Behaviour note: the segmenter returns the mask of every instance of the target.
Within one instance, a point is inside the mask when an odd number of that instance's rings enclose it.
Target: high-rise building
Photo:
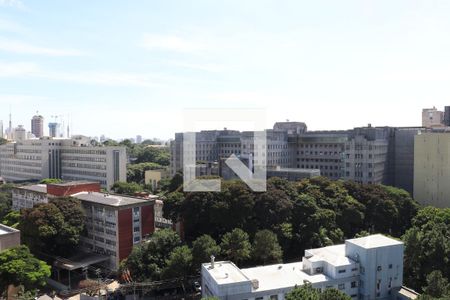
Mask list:
[[[421,205],[431,205],[442,208],[450,206],[450,133],[442,132],[428,132],[415,136],[414,151],[414,197]]]
[[[23,125],[19,125],[19,126],[15,128],[13,133],[13,137],[15,141],[23,141],[27,139],[27,134],[25,128],[24,129]]]
[[[4,121],[0,120],[0,138],[4,138],[4,133],[3,122]]]
[[[422,126],[427,128],[436,127],[442,126],[444,119],[444,112],[440,111],[437,110],[436,107],[432,107],[434,108],[426,108],[422,110]]]
[[[51,122],[48,124],[49,130],[49,136],[52,137],[59,137],[60,133],[60,130],[61,124],[55,122]]]
[[[137,135],[135,141],[137,144],[143,143],[142,142],[142,136],[141,135]]]
[[[101,183],[102,187],[108,189],[117,181],[126,181],[126,147],[96,147],[91,145],[89,138],[80,136],[74,136],[70,139],[47,139],[18,141],[17,142],[0,145],[0,176],[6,180],[12,182],[16,181],[39,180],[46,178],[57,178],[65,180],[82,180],[97,181]]]
[[[31,120],[31,133],[37,138],[44,136],[44,120],[43,116],[39,115],[35,115]]]

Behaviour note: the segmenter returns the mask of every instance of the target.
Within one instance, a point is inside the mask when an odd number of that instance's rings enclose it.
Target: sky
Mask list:
[[[275,121],[301,121],[307,123],[309,130],[344,129],[371,124],[375,126],[420,126],[422,108],[437,106],[440,110],[450,102],[450,1],[380,0],[305,1],[295,0],[194,0],[126,1],[106,0],[86,1],[0,0],[0,117],[6,129],[11,108],[13,127],[22,124],[30,131],[30,119],[38,110],[47,122],[64,119],[66,124],[71,124],[71,133],[92,136],[104,135],[117,139],[141,135],[145,138],[173,138],[175,132],[183,131],[186,109],[259,109],[265,112],[266,127],[270,129]],[[225,127],[230,122],[218,120],[212,127]]]

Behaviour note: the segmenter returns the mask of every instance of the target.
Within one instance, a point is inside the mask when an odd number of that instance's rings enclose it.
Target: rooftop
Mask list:
[[[78,180],[80,181],[71,181],[59,183],[53,183],[50,185],[66,187],[71,186],[83,185],[88,184],[97,184],[100,182],[94,181]]]
[[[0,236],[3,235],[9,234],[12,233],[18,232],[20,231],[16,229],[2,224],[0,224]]]
[[[309,261],[325,261],[330,264],[334,266],[339,266],[350,265],[354,262],[346,256],[345,249],[345,244],[338,245],[330,246],[325,247],[307,250],[306,253],[312,255],[312,257],[307,257]]]
[[[95,192],[80,192],[71,196],[80,200],[104,205],[116,207],[137,205],[142,204],[149,203],[149,201],[141,198],[137,198],[119,195]]]
[[[367,249],[383,247],[397,245],[403,245],[403,242],[385,236],[380,234],[374,234],[376,235],[372,235],[364,237],[347,240],[346,242],[354,244]]]
[[[304,283],[306,281],[312,283],[323,282],[329,280],[327,276],[323,274],[310,275],[302,271],[302,262],[295,262],[295,263],[271,265],[245,269],[241,270],[246,276],[252,280],[258,280],[259,288],[254,290],[259,292],[261,291],[292,287],[296,285]]]
[[[36,192],[43,193],[47,193],[47,185],[45,184],[37,184],[33,185],[30,185],[18,187],[18,189],[19,189]]]
[[[209,262],[202,265],[207,269],[209,273],[219,285],[231,283],[242,282],[250,281],[250,279],[244,275],[244,273],[233,263],[229,261],[220,261],[214,263],[214,269]]]

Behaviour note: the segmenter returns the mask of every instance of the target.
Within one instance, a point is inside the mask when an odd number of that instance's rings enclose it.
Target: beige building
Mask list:
[[[425,133],[420,135],[415,136],[414,153],[414,198],[423,205],[431,205],[442,208],[450,206],[450,133]]]
[[[443,126],[444,117],[444,113],[443,111],[439,111],[434,107],[432,108],[426,108],[422,110],[422,126],[427,128]]]
[[[151,185],[153,191],[157,189],[161,180],[169,177],[169,173],[167,170],[163,169],[159,169],[157,170],[149,170],[145,171],[145,184],[147,185]]]
[[[20,231],[2,224],[0,224],[0,252],[9,248],[12,248],[20,245]]]

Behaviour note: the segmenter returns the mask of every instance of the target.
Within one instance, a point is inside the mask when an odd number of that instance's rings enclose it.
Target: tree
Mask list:
[[[163,271],[163,278],[186,278],[187,276],[192,274],[193,270],[193,257],[191,249],[185,245],[174,248],[172,252],[170,253],[169,257],[166,261],[166,265]]]
[[[193,263],[194,269],[199,270],[202,263],[205,263],[209,261],[211,256],[217,256],[220,254],[221,250],[220,246],[218,246],[215,240],[211,236],[207,235],[202,235],[195,240],[192,245]]]
[[[0,145],[2,145],[8,143],[8,140],[4,139],[5,138],[0,137]]]
[[[129,182],[133,182],[141,184],[144,182],[145,178],[145,171],[150,170],[161,169],[164,167],[154,162],[144,162],[146,163],[128,164],[127,167],[127,181]]]
[[[8,249],[0,253],[0,290],[5,291],[9,285],[19,286],[20,285],[24,286],[25,290],[29,290],[45,286],[46,280],[51,275],[50,267],[44,262],[35,258],[26,246],[22,245],[15,248]]]
[[[136,162],[136,163],[153,162],[163,166],[168,166],[170,163],[170,154],[167,148],[160,148],[149,146],[148,146],[141,150],[137,155]]]
[[[9,213],[0,220],[0,224],[1,223],[8,226],[13,228],[17,228],[19,227],[20,217],[20,212],[18,211],[10,211]]]
[[[277,236],[273,232],[269,230],[261,230],[256,233],[253,244],[252,250],[252,257],[255,261],[263,264],[264,265],[268,263],[278,263],[282,261],[283,252],[278,242]]]
[[[116,193],[120,194],[133,195],[137,192],[139,192],[143,191],[143,190],[142,186],[134,182],[117,182],[112,186],[112,190]]]
[[[232,261],[237,264],[245,261],[250,258],[251,249],[251,245],[249,241],[249,235],[241,229],[237,228],[232,231],[225,234],[222,238],[221,246],[222,252],[226,258]]]
[[[60,179],[54,178],[45,178],[40,181],[40,184],[56,184],[64,182]]]
[[[21,235],[24,243],[30,247],[32,251],[48,253],[55,255],[66,256],[76,251],[80,235],[84,228],[84,220],[85,216],[79,200],[71,198],[52,199],[48,204],[39,204],[29,209],[22,210],[19,223],[19,228],[21,231]]]
[[[122,262],[121,269],[128,269],[130,272],[134,281],[157,280],[161,279],[162,271],[165,267],[170,254],[175,248],[181,245],[180,237],[173,231],[169,229],[164,229],[155,232],[147,241],[134,247],[127,259]]]
[[[324,291],[319,290],[312,287],[311,284],[305,284],[295,288],[290,292],[286,296],[286,300],[351,300],[351,297],[340,291],[333,288],[329,288]]]
[[[450,296],[450,286],[447,278],[442,277],[442,272],[438,270],[435,271],[431,272],[426,278],[427,285],[423,288],[424,295],[425,294],[433,297],[440,298],[446,296]]]

